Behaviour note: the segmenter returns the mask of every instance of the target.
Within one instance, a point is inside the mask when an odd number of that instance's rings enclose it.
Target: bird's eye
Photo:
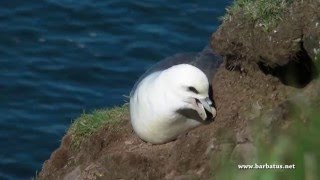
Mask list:
[[[189,85],[188,90],[193,92],[197,94],[199,93],[194,87],[190,86]]]

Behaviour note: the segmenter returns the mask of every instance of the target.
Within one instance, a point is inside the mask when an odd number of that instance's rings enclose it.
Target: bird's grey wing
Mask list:
[[[189,64],[190,62],[194,60],[197,55],[197,53],[179,53],[172,56],[166,58],[160,61],[154,65],[149,69],[146,72],[143,76],[146,76],[155,72],[161,71],[169,68],[176,65],[181,64]]]
[[[209,97],[212,101],[213,102],[213,106],[215,107],[215,103],[213,98],[213,94],[212,83],[213,77],[215,73],[223,61],[223,58],[220,56],[214,53],[210,45],[207,45],[196,57],[194,61],[191,62],[191,65],[193,65],[203,71],[207,77],[209,82],[209,87],[208,91],[209,93]]]
[[[208,79],[210,84],[211,84],[211,81],[216,71],[223,61],[223,58],[220,56],[214,53],[209,45],[208,45],[199,53],[198,53],[194,60],[190,63],[188,63],[198,68],[205,73]]]
[[[132,96],[136,89],[139,83],[147,76],[153,73],[167,69],[175,65],[182,64],[190,64],[190,62],[194,61],[198,53],[179,53],[172,56],[166,58],[160,61],[154,65],[143,74],[138,80],[131,91],[130,96]]]

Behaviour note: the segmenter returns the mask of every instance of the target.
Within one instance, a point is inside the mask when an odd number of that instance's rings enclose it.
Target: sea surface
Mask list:
[[[226,6],[230,4],[230,0],[179,0],[175,1],[163,0],[143,0],[137,1],[121,0],[3,0],[0,3],[0,179],[30,179],[40,171],[43,163],[58,146],[70,123],[84,111],[89,112],[96,109],[121,105],[126,101],[123,95],[128,95],[134,83],[142,73],[154,63],[166,57],[179,52],[189,52],[200,51],[208,42],[210,36],[220,23],[218,18],[224,14]]]

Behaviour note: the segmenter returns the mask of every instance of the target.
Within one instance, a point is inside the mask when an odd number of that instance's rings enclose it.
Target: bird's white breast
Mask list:
[[[170,88],[170,85],[166,84],[159,79],[161,72],[156,72],[144,78],[139,84],[137,88],[133,94],[130,99],[130,108],[131,122],[134,130],[138,135],[142,139],[148,142],[155,144],[165,143],[174,139],[180,134],[200,124],[200,123],[194,120],[188,119],[181,115],[176,112],[181,104],[181,101],[173,92],[167,89]]]

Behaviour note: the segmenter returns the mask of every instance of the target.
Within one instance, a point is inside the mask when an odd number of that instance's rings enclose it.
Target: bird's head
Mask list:
[[[209,95],[209,91],[211,91],[211,87],[209,86],[209,82],[206,76],[201,70],[194,66],[186,64],[177,65],[172,67],[167,70],[167,79],[170,83],[171,89],[175,94],[178,98],[180,102],[180,107],[176,110],[181,114],[189,118],[201,121],[202,122],[206,122],[213,119],[216,115],[216,110],[213,103],[212,99],[210,99]]]

